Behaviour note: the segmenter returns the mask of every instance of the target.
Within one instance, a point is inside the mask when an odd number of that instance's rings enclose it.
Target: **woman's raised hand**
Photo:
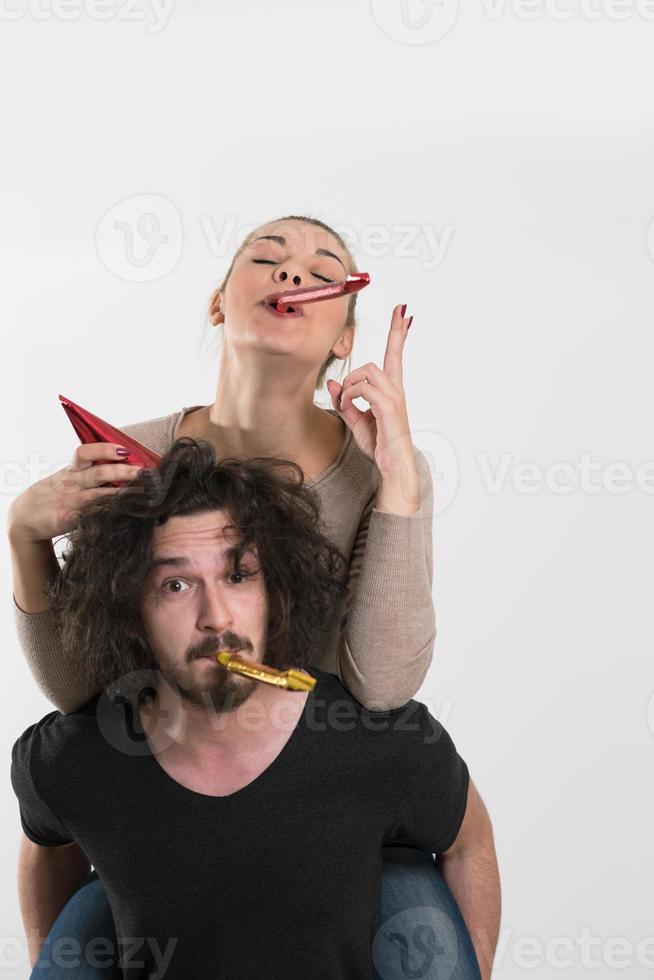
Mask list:
[[[403,381],[402,355],[407,334],[413,317],[405,318],[406,305],[397,305],[393,311],[384,359],[383,370],[371,362],[350,372],[341,384],[331,379],[327,383],[333,406],[351,430],[359,448],[369,458],[373,460],[383,475],[392,476],[401,470],[408,460],[413,460],[413,447],[407,412]],[[358,396],[364,398],[371,406],[362,412],[351,401]]]
[[[144,468],[122,462],[93,464],[95,460],[122,459],[117,450],[121,447],[111,443],[100,442],[83,444],[76,447],[71,463],[49,476],[34,483],[15,499],[9,508],[8,527],[10,535],[16,539],[34,542],[48,540],[71,531],[77,526],[81,509],[94,499],[119,491],[122,487],[101,486],[109,482],[131,481]]]

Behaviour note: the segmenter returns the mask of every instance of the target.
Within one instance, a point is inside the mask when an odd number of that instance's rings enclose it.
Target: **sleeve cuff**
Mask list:
[[[23,832],[32,842],[40,846],[56,847],[61,846],[65,846],[74,843],[74,839],[62,839],[54,840],[46,839],[32,831],[25,821],[21,811],[20,813],[20,820]]]

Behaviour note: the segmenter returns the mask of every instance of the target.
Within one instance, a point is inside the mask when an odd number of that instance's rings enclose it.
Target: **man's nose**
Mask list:
[[[232,615],[228,599],[223,590],[218,586],[210,586],[203,589],[199,608],[197,625],[200,630],[211,632],[221,631],[232,626]]]

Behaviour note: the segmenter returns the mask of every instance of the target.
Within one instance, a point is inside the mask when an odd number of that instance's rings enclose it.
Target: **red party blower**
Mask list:
[[[286,312],[288,307],[292,304],[299,305],[312,302],[320,301],[352,293],[370,284],[370,277],[367,272],[349,274],[345,280],[311,287],[305,287],[273,293],[266,298],[265,302],[276,307],[279,312]]]
[[[122,446],[130,450],[130,455],[121,459],[101,460],[94,461],[93,466],[102,463],[127,463],[131,465],[157,468],[162,457],[128,435],[60,394],[58,397],[82,444],[106,442]],[[124,487],[129,484],[123,481],[103,484],[105,486]]]

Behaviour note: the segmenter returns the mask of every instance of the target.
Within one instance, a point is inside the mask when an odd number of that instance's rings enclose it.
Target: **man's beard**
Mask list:
[[[255,679],[234,673],[216,662],[209,672],[209,677],[202,682],[195,676],[193,664],[196,659],[205,655],[211,656],[220,649],[243,651],[243,655],[247,657],[252,645],[247,638],[227,630],[221,638],[207,637],[188,651],[183,663],[169,663],[158,657],[147,642],[141,645],[141,670],[152,671],[168,684],[171,690],[189,705],[218,713],[230,712],[236,709],[248,699],[259,682]],[[148,684],[148,691],[156,690],[157,684],[156,680]],[[264,653],[263,662],[268,661]]]
[[[186,670],[173,666],[163,666],[159,664],[156,668],[172,689],[185,701],[194,706],[220,713],[233,711],[248,699],[258,682],[253,679],[237,675],[222,667],[217,667],[214,672],[216,675],[213,680],[204,683],[192,682],[190,675],[190,668]]]

